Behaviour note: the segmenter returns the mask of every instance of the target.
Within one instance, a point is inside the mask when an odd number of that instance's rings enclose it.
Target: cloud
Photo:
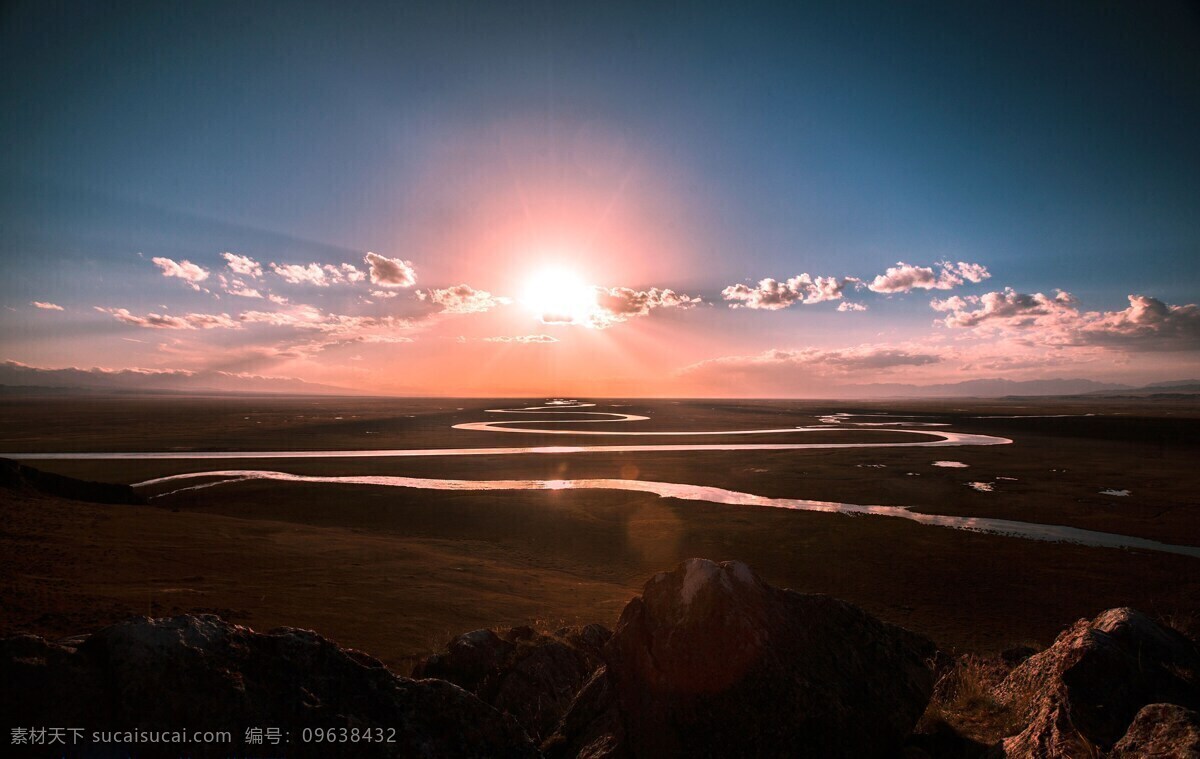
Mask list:
[[[678,293],[670,289],[651,288],[647,290],[637,290],[625,287],[595,287],[594,291],[595,295],[595,304],[588,315],[585,323],[590,327],[601,329],[626,321],[631,318],[645,316],[653,309],[664,308],[689,309],[702,302],[701,298]],[[546,319],[543,315],[543,322],[554,323]]]
[[[262,277],[262,268],[260,263],[248,257],[228,252],[226,252],[221,255],[226,260],[228,268],[236,274],[257,278]]]
[[[153,257],[152,262],[160,268],[163,276],[182,279],[193,289],[198,291],[202,290],[198,283],[208,279],[209,272],[203,268],[186,260],[179,262],[163,257]]]
[[[837,396],[845,385],[873,381],[883,376],[892,376],[943,362],[944,358],[939,351],[921,346],[868,344],[850,348],[834,349],[809,348],[768,350],[757,354],[724,356],[699,362],[682,368],[676,372],[678,379],[695,388],[703,388],[705,392],[736,393],[744,395],[812,393],[830,393]]]
[[[358,338],[373,337],[378,342],[385,342],[380,335],[355,334],[375,330],[413,329],[418,323],[409,320],[390,316],[380,317],[347,315],[324,312],[310,305],[293,305],[283,310],[275,311],[244,311],[237,317],[239,322],[246,324],[260,324],[320,332]]]
[[[229,278],[222,274],[218,274],[218,280],[223,291],[229,294],[241,297],[261,299],[263,296],[258,290],[248,285],[242,280],[235,278]]]
[[[1002,325],[1006,327],[1024,327],[1039,324],[1048,326],[1074,320],[1078,317],[1075,298],[1068,293],[1058,290],[1053,297],[1041,293],[1023,294],[1008,288],[1001,292],[990,292],[980,296],[955,296],[945,299],[932,299],[931,306],[934,310],[948,313],[942,322],[948,327],[976,327],[986,323]]]
[[[0,361],[0,384],[31,385],[50,387],[79,387],[102,388],[189,390],[256,391],[347,394],[350,390],[311,383],[292,377],[272,377],[248,373],[204,369],[197,371],[184,369],[106,368],[41,368],[10,360]]]
[[[341,276],[349,283],[356,283],[362,281],[366,278],[366,274],[351,264],[344,263],[339,266]],[[326,270],[332,270],[332,267],[326,266]]]
[[[837,310],[840,312],[860,312],[868,310],[868,306],[864,304],[854,302],[844,301],[839,304]]]
[[[503,343],[536,344],[553,343],[559,342],[556,338],[542,334],[536,334],[534,335],[508,336],[498,336],[481,338],[484,342]]]
[[[775,348],[755,355],[727,356],[700,362],[684,368],[682,372],[686,373],[705,370],[714,367],[744,368],[751,367],[788,367],[806,370],[816,374],[841,373],[856,371],[885,369],[904,366],[920,366],[938,363],[943,360],[940,354],[879,345],[863,345],[858,347],[832,350],[812,348],[784,350]]]
[[[919,289],[930,290],[934,289],[945,290],[961,285],[966,281],[977,283],[991,276],[986,267],[979,264],[960,262],[955,263],[946,261],[937,264],[942,271],[936,274],[932,268],[910,265],[899,261],[896,266],[888,268],[884,274],[876,276],[868,286],[871,291],[881,293],[901,293]]]
[[[1128,295],[1128,308],[1117,311],[1079,311],[1077,298],[1060,290],[1053,297],[1042,293],[1024,294],[1008,288],[1001,292],[990,292],[980,296],[958,297],[931,301],[931,308],[947,314],[940,320],[945,326],[996,334],[1048,346],[1097,346],[1118,348],[1133,352],[1200,350],[1200,305],[1169,305],[1158,299],[1143,295]]]
[[[511,302],[509,298],[494,296],[487,291],[477,290],[464,283],[453,287],[442,289],[431,289],[418,292],[418,297],[422,300],[427,300],[442,307],[442,313],[477,313],[484,312]]]
[[[384,299],[397,297],[399,293],[394,291],[376,290],[372,290],[370,293],[372,297]]]
[[[302,264],[286,264],[282,265],[272,262],[270,265],[273,272],[291,284],[309,284],[321,287],[327,287],[334,284],[355,283],[363,280],[366,276],[363,272],[351,264],[346,263],[336,266],[327,264],[323,265],[318,263]]]
[[[1079,331],[1080,338],[1087,343],[1101,345],[1116,345],[1137,351],[1154,350],[1200,350],[1200,305],[1190,304],[1181,306],[1169,305],[1153,297],[1130,294],[1128,300],[1130,305],[1125,310],[1085,314],[1085,323]]]
[[[311,284],[326,288],[329,284],[325,272],[319,264],[313,263],[306,265],[294,264],[280,265],[273,262],[269,265],[273,272],[290,284]]]
[[[812,277],[805,272],[782,282],[769,278],[762,279],[755,287],[740,283],[724,288],[721,293],[724,300],[731,301],[731,308],[746,308],[764,310],[779,310],[798,303],[811,304],[840,299],[847,284],[858,280],[850,278],[840,280],[834,277]]]
[[[416,275],[412,263],[398,258],[389,258],[369,251],[364,258],[364,262],[368,264],[371,283],[377,285],[385,287],[411,287],[416,281]]]
[[[49,302],[33,301],[31,305],[39,309],[57,311],[64,311],[64,308],[54,303]]]
[[[96,306],[95,311],[108,314],[123,323],[145,328],[190,330],[197,329],[213,329],[218,328],[237,329],[240,325],[227,314],[213,314],[191,313],[179,316],[150,313],[142,316],[136,315],[123,308],[108,308]]]
[[[286,305],[290,302],[287,297],[281,296],[274,294],[268,294],[267,298],[269,301],[278,305]]]
[[[565,324],[583,326],[596,329],[604,329],[633,318],[647,315],[651,310],[661,308],[689,309],[702,302],[701,298],[678,293],[670,289],[651,288],[647,290],[637,290],[626,287],[583,286],[567,300],[576,302],[563,303],[563,311],[548,311],[541,314],[539,319],[545,324]]]

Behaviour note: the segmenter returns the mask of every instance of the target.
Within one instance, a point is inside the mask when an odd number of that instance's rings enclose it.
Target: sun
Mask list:
[[[521,301],[545,323],[586,323],[596,307],[595,289],[587,284],[577,272],[559,267],[549,267],[537,271],[527,279]]]

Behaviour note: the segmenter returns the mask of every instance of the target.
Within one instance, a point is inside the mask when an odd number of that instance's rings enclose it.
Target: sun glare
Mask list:
[[[596,304],[595,289],[588,285],[580,275],[573,271],[560,268],[547,268],[537,272],[528,279],[523,293],[522,302],[546,323],[579,323],[587,321]]]

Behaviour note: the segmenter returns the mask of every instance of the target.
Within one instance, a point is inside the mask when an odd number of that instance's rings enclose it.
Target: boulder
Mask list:
[[[418,681],[396,676],[369,655],[342,648],[310,631],[284,627],[262,634],[209,615],[155,619],[136,619],[103,629],[71,648],[28,635],[0,641],[0,710],[9,725],[65,725],[97,730],[229,730],[233,737],[232,745],[188,746],[189,754],[225,756],[248,751],[244,739],[247,728],[281,728],[289,742],[285,750],[290,755],[420,756],[535,757],[538,752],[518,724],[459,687],[439,680]],[[394,742],[337,744],[304,741],[303,728],[378,729]],[[154,747],[137,746],[138,753],[154,754]],[[177,755],[182,748],[168,745],[165,754]]]
[[[997,754],[1014,757],[1068,757],[1111,748],[1120,740],[1142,707],[1164,701],[1193,709],[1200,705],[1200,653],[1188,639],[1131,608],[1108,609],[1093,620],[1082,619],[1060,634],[1052,646],[1016,667],[996,690],[996,698],[1022,716],[1027,729],[1005,740]]]
[[[1114,747],[1108,759],[1135,759],[1147,757],[1158,757],[1162,759],[1200,759],[1200,715],[1196,712],[1174,704],[1152,704],[1142,708],[1137,714],[1125,735]]]
[[[657,574],[626,607],[604,653],[607,666],[585,685],[555,734],[543,744],[543,751],[554,757],[775,756],[871,757],[898,751],[928,703],[934,680],[928,661],[936,650],[927,639],[878,620],[853,605],[828,597],[774,588],[763,581],[744,563],[690,559],[670,572]]]
[[[448,643],[446,651],[431,656],[418,663],[413,671],[413,677],[435,677],[447,680],[474,693],[485,702],[517,719],[531,737],[539,741],[552,732],[584,684],[601,663],[601,649],[612,633],[599,625],[592,624],[579,628],[564,628],[551,633],[538,633],[528,627],[518,627],[499,634],[490,630],[478,630],[459,636]]]

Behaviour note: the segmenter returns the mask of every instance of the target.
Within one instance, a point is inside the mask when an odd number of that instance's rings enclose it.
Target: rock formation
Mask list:
[[[1122,739],[1143,706],[1164,702],[1194,709],[1200,706],[1200,653],[1187,638],[1130,608],[1119,608],[1106,611],[1091,620],[1081,620],[1059,635],[1053,645],[1015,668],[996,691],[997,698],[1022,714],[1026,728],[1019,734],[1004,740],[999,756],[1081,757],[1097,749],[1109,750]],[[1144,720],[1130,742],[1147,740],[1148,730]]]
[[[1150,704],[1140,710],[1124,736],[1115,746],[1108,759],[1135,759],[1145,757],[1158,757],[1176,759],[1193,759],[1200,756],[1200,715],[1196,712],[1174,704]]]
[[[746,564],[693,559],[648,581],[642,596],[628,603],[604,652],[606,667],[595,674],[575,701],[559,729],[542,747],[553,757],[777,756],[870,757],[897,751],[926,707],[934,681],[927,661],[935,651],[929,640],[876,619],[854,606],[828,597],[778,589],[764,583]]]
[[[1131,609],[1120,608],[1077,622],[1041,653],[1014,649],[994,658],[939,655],[929,641],[836,599],[770,587],[743,563],[693,559],[652,578],[624,610],[614,632],[595,624],[540,633],[528,627],[468,632],[416,665],[413,679],[398,677],[367,654],[342,648],[310,631],[282,628],[261,634],[210,615],[130,620],[82,638],[54,643],[29,635],[0,640],[0,716],[6,726],[80,726],[96,730],[229,730],[231,744],[187,746],[188,755],[547,757],[558,759],[661,757],[971,757],[1200,757],[1200,652],[1191,640]],[[911,735],[934,690],[934,668],[943,674],[934,706],[945,705],[954,681],[1003,717],[986,737],[964,737],[946,720],[923,722],[922,735]],[[394,729],[394,742],[344,744],[302,740],[304,728]],[[280,727],[283,744],[247,746],[245,730]],[[126,746],[139,755],[179,756],[180,746]],[[967,724],[988,714],[966,706]]]
[[[6,726],[84,726],[90,732],[101,730],[131,731],[229,730],[235,745],[188,746],[188,755],[226,756],[246,752],[242,742],[248,728],[282,728],[288,745],[273,751],[293,756],[536,757],[537,751],[517,723],[453,684],[438,680],[417,681],[396,676],[370,656],[340,647],[310,631],[282,627],[263,634],[205,615],[153,620],[137,619],[102,629],[72,648],[27,635],[0,641],[0,710]],[[393,729],[395,742],[338,744],[304,741],[300,728],[380,728],[384,737]],[[139,745],[133,748],[138,755],[179,755],[180,747]]]
[[[586,681],[602,663],[601,650],[612,633],[596,623],[580,628],[564,628],[549,634],[540,634],[528,627],[512,628],[501,635],[489,630],[477,630],[457,637],[448,644],[447,651],[427,657],[414,668],[412,677],[444,679],[474,693],[485,702],[513,716],[536,741],[551,734]]]

